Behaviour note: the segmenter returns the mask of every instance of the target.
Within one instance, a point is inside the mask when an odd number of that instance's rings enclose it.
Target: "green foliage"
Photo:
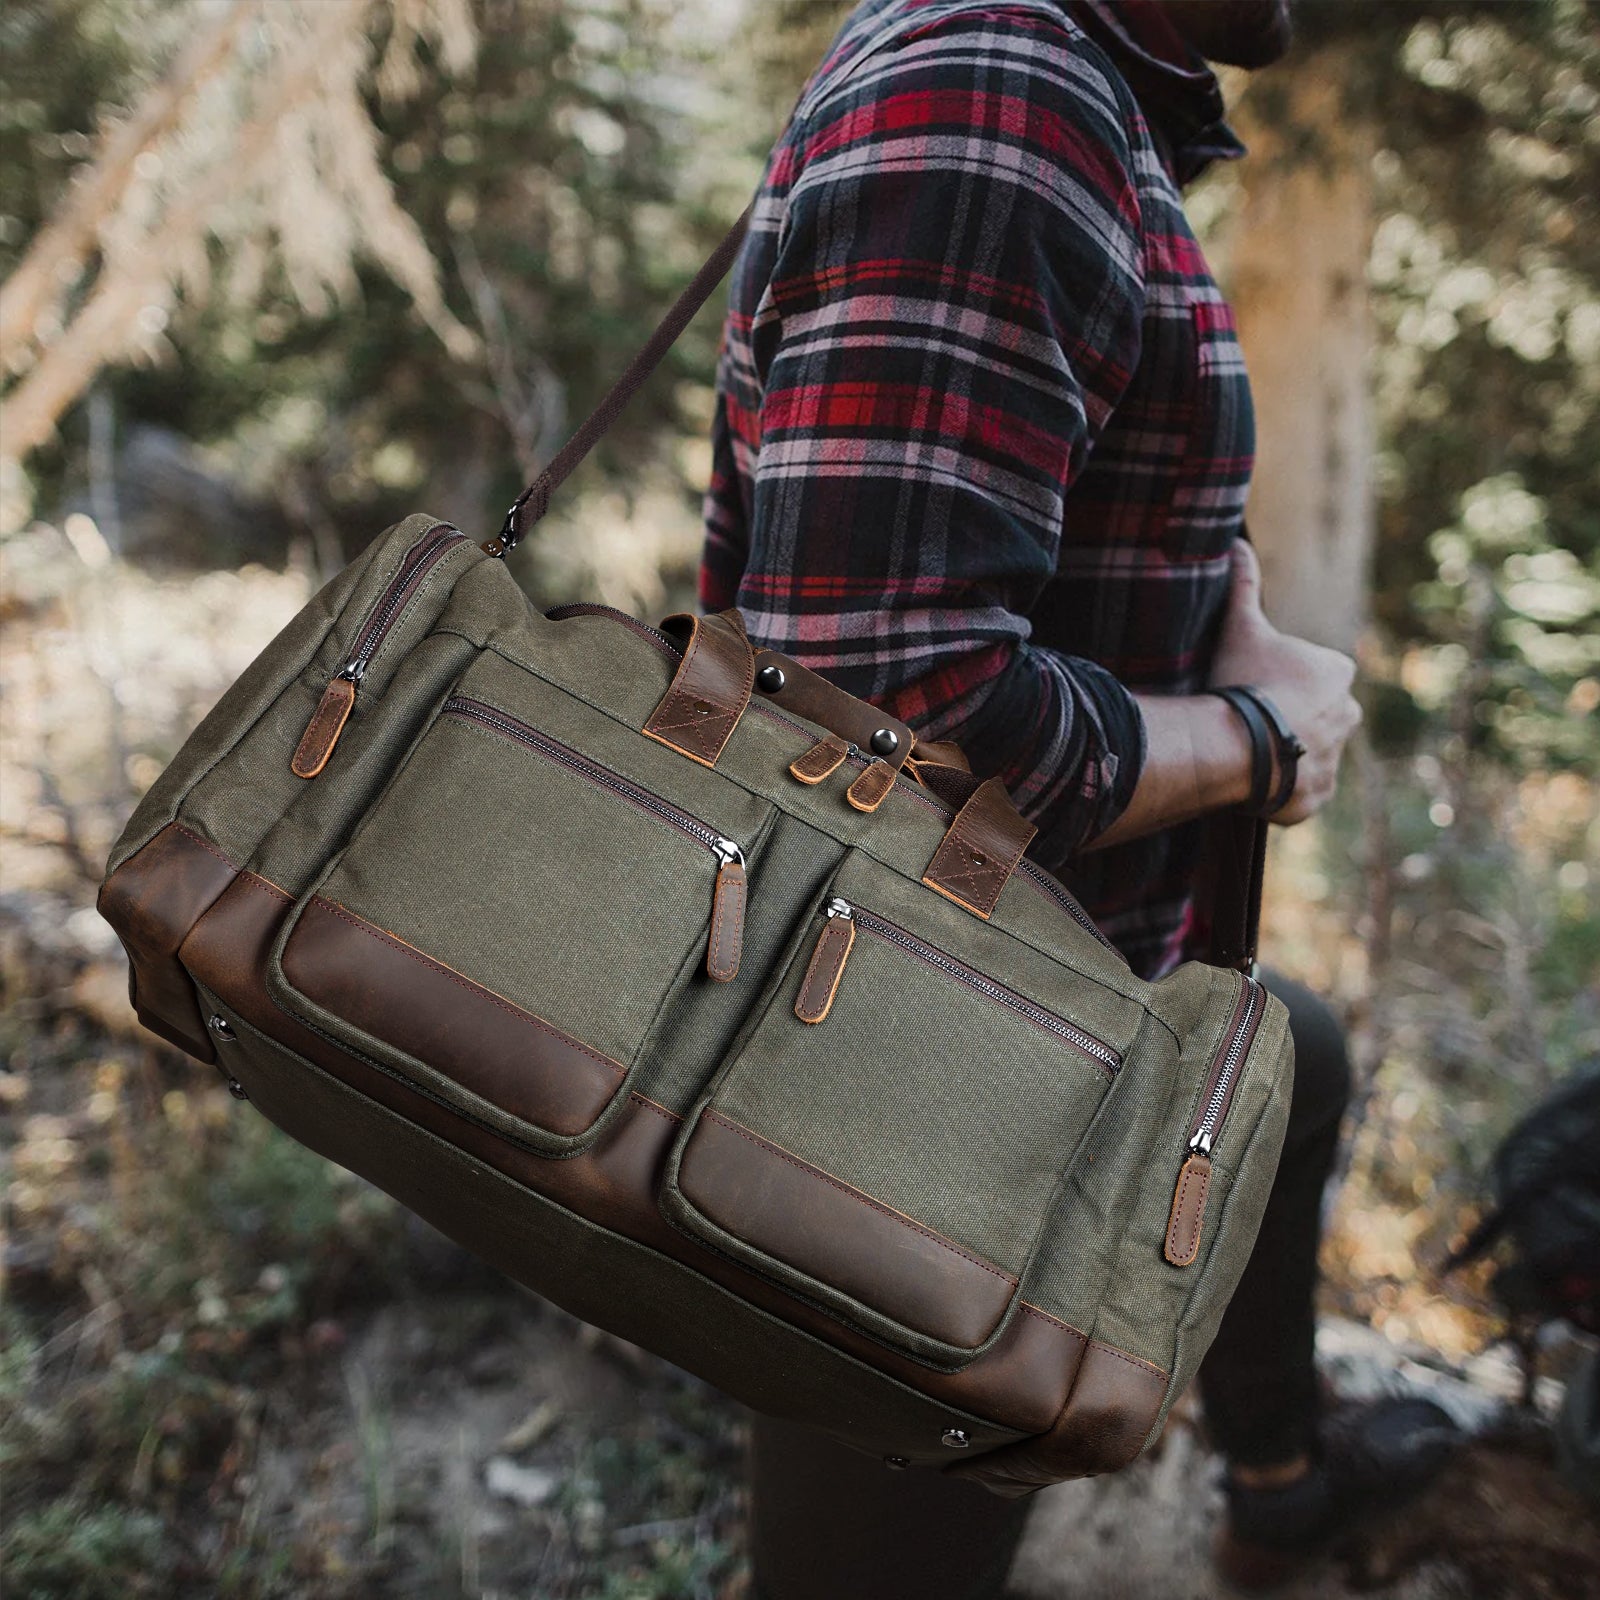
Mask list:
[[[113,1506],[92,1507],[74,1498],[49,1505],[15,1518],[0,1541],[8,1590],[15,1600],[126,1600],[127,1596],[162,1595],[175,1561],[166,1548],[160,1520],[153,1515]]]
[[[1366,67],[1386,88],[1374,98],[1385,145],[1376,164],[1380,218],[1372,259],[1382,457],[1375,609],[1394,637],[1424,645],[1431,710],[1470,701],[1457,732],[1470,744],[1525,770],[1551,766],[1600,771],[1600,745],[1584,718],[1600,701],[1600,364],[1600,40],[1581,6],[1555,3],[1447,8],[1368,48]]]

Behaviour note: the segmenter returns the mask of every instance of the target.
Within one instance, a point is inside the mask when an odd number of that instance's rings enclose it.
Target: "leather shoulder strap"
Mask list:
[[[747,207],[689,284],[683,290],[635,357],[589,416],[512,505],[500,534],[482,547],[488,555],[502,557],[514,548],[545,512],[555,489],[585,458],[695,316],[730,269],[747,232],[753,207]]]

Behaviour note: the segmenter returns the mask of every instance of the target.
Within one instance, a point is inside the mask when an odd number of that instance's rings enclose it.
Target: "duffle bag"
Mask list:
[[[534,610],[502,558],[726,271],[741,220],[607,398],[485,545],[427,515],[393,526],[323,589],[228,690],[147,794],[112,852],[98,905],[128,950],[133,1007],[152,1032],[222,1072],[232,1090],[298,1141],[369,1179],[486,1261],[572,1312],[687,1368],[756,1409],[819,1427],[895,1467],[939,1468],[1009,1494],[1126,1465],[1150,1443],[1208,1347],[1252,1247],[1280,1151],[1293,1066],[1285,1011],[1250,975],[1263,827],[1246,818],[1217,829],[1213,956],[1150,983],[1134,975],[1066,889],[1024,853],[1033,833],[996,780],[977,781],[950,746],[919,746],[912,728],[747,637],[738,613],[669,619],[659,630],[603,606]]]

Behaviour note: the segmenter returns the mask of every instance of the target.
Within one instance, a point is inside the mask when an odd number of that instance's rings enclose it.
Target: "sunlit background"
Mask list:
[[[425,509],[480,535],[596,398],[747,199],[771,137],[845,8],[826,0],[17,0],[0,11],[0,679],[0,913],[7,1229],[0,1392],[5,1576],[17,1596],[742,1596],[738,1415],[707,1389],[504,1285],[233,1103],[218,1079],[135,1029],[116,942],[91,909],[106,852],[131,807],[215,697],[327,576],[400,514]],[[1254,158],[1206,177],[1191,210],[1238,309],[1261,412],[1261,466],[1251,514],[1279,621],[1359,653],[1369,725],[1330,815],[1278,839],[1269,886],[1269,958],[1327,991],[1349,1022],[1362,1090],[1325,1257],[1328,1351],[1344,1370],[1442,1374],[1485,1399],[1556,1404],[1571,1345],[1546,1333],[1525,1373],[1480,1272],[1438,1273],[1482,1205],[1494,1142],[1549,1086],[1600,1057],[1600,22],[1579,2],[1327,4],[1302,7],[1302,48],[1285,68],[1228,87]],[[717,325],[708,313],[573,483],[515,568],[537,602],[596,598],[648,615],[691,601]],[[1422,1597],[1445,1552],[1488,1593],[1573,1594],[1600,1549],[1550,1481],[1489,1465],[1483,1512],[1393,1558],[1379,1593]],[[1068,1499],[1048,1497],[1016,1581],[1037,1596],[1063,1596],[1073,1550]],[[1180,1409],[1170,1485],[1205,1481],[1204,1439]],[[1124,1576],[1152,1555],[1117,1548],[1114,1528],[1096,1547]],[[1508,1544],[1533,1589],[1494,1589]]]

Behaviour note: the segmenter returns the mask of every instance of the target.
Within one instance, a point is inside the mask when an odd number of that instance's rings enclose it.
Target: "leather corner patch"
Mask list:
[[[720,617],[691,617],[692,635],[669,690],[643,726],[642,733],[707,767],[714,766],[749,702],[754,676],[754,656],[743,632]]]

